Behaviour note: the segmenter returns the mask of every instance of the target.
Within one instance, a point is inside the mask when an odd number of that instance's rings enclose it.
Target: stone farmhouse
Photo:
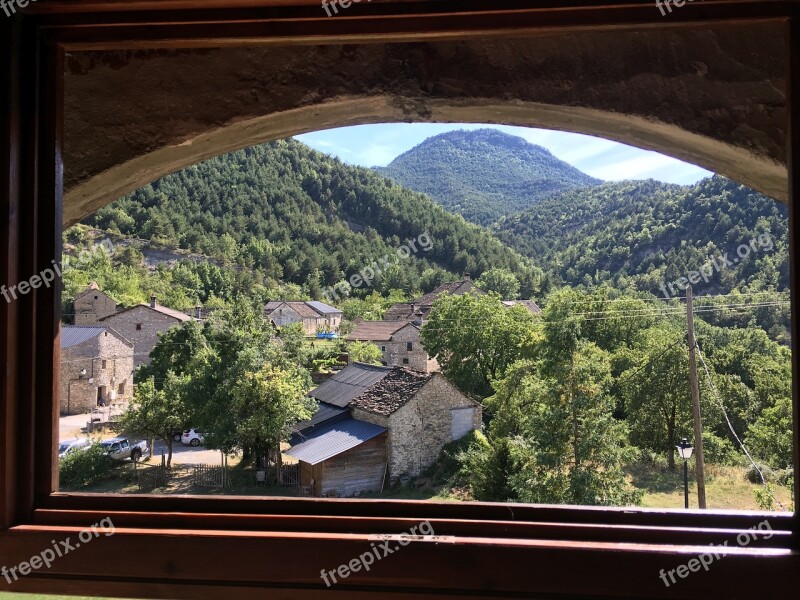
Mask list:
[[[150,304],[140,304],[105,317],[100,320],[100,324],[114,329],[134,344],[134,360],[135,366],[150,363],[150,354],[158,340],[158,334],[166,331],[175,326],[193,319],[188,315],[182,312],[159,305],[155,297],[152,296]]]
[[[101,326],[61,326],[60,410],[61,416],[85,413],[98,406],[127,403],[131,400],[133,389],[134,345],[112,328]]]
[[[452,295],[462,295],[467,293],[486,294],[472,282],[470,275],[466,275],[462,281],[446,283],[439,286],[433,291],[406,303],[398,303],[392,306],[384,315],[384,319],[390,321],[406,321],[422,325],[430,313],[434,303],[439,296],[446,292]]]
[[[353,363],[308,394],[319,401],[319,409],[309,421],[298,424],[287,454],[300,462],[300,483],[316,496],[349,497],[380,490],[404,476],[416,477],[436,460],[445,445],[482,426],[482,406],[464,395],[440,374],[426,374],[399,367],[382,367]]]
[[[271,301],[265,306],[264,315],[279,329],[284,326],[299,322],[302,323],[304,333],[308,336],[313,336],[319,331],[338,332],[343,315],[342,311],[319,301],[305,302]]]
[[[117,302],[98,288],[98,284],[93,281],[86,289],[75,297],[74,302],[74,325],[96,325],[102,319],[117,312]]]
[[[420,326],[411,322],[401,321],[361,321],[356,327],[346,338],[348,342],[360,341],[373,343],[381,349],[382,355],[382,364],[391,367],[404,367],[424,373],[429,373],[439,370],[438,361],[429,357],[422,346],[420,336]]]

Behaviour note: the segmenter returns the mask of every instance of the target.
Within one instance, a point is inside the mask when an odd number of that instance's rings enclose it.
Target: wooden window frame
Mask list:
[[[319,571],[347,563],[369,549],[376,536],[396,536],[427,519],[436,537],[414,540],[400,551],[328,590],[330,597],[347,598],[433,596],[439,597],[700,598],[790,597],[796,592],[800,562],[797,514],[769,514],[773,539],[730,550],[725,560],[668,588],[658,578],[659,569],[671,569],[767,518],[763,513],[621,509],[467,503],[463,504],[297,498],[120,496],[57,493],[56,458],[60,289],[39,288],[13,304],[0,304],[0,357],[7,370],[0,384],[1,446],[0,462],[0,563],[11,567],[108,516],[117,530],[10,585],[0,577],[0,590],[161,598],[176,597],[224,598],[251,594],[310,599],[327,590]],[[0,122],[0,280],[13,283],[44,268],[61,253],[63,53],[68,50],[192,47],[261,44],[375,43],[529,35],[557,29],[572,32],[621,28],[692,27],[703,23],[770,19],[784,21],[789,32],[791,129],[788,136],[791,200],[800,194],[800,32],[797,1],[705,0],[676,9],[667,24],[649,0],[516,2],[509,0],[446,2],[420,0],[361,3],[332,19],[323,17],[318,0],[129,0],[42,0],[13,17],[0,20],[0,114],[11,116]],[[800,292],[800,213],[790,201],[793,308]],[[794,352],[795,465],[797,470],[798,352]],[[793,338],[800,333],[794,318]]]

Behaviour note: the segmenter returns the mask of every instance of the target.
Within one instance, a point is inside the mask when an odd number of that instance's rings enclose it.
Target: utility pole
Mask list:
[[[704,472],[704,463],[699,385],[696,358],[696,344],[693,313],[693,304],[692,287],[688,286],[686,290],[687,302],[688,335],[689,353],[689,373],[693,406],[696,468],[696,474],[699,508],[706,509],[706,502]]]

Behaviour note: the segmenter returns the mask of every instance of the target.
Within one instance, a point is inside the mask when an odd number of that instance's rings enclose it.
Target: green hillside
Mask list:
[[[442,282],[469,273],[477,277],[491,267],[504,267],[517,274],[526,298],[535,292],[541,275],[528,261],[496,240],[489,232],[445,211],[421,194],[407,190],[369,169],[352,167],[289,139],[245,149],[206,161],[160,179],[111,204],[84,221],[85,225],[112,233],[119,238],[146,239],[149,247],[197,253],[213,261],[181,265],[182,291],[179,295],[170,284],[164,292],[180,308],[188,308],[214,295],[225,298],[237,293],[285,296],[280,286],[292,285],[298,294],[319,299],[323,288],[333,286],[389,255],[394,264],[375,279],[373,287],[354,291],[354,295],[376,291],[428,292]],[[417,252],[410,258],[397,260],[397,251],[410,240],[417,240]],[[137,258],[125,255],[133,268]],[[67,232],[67,239],[77,231]]]
[[[376,169],[407,187],[424,193],[453,213],[460,214],[469,221],[483,225],[490,225],[501,217],[521,211],[553,193],[598,184],[598,180],[592,178],[553,156],[548,150],[530,143],[520,137],[509,135],[493,129],[482,129],[475,131],[454,131],[433,137],[395,159],[389,166]]]

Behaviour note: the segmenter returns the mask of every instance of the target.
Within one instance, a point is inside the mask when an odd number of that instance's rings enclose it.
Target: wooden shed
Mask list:
[[[325,425],[293,445],[286,453],[299,461],[301,485],[310,489],[313,496],[346,497],[357,496],[367,492],[381,491],[387,466],[387,454],[386,450],[387,430],[383,427],[348,417]]]

